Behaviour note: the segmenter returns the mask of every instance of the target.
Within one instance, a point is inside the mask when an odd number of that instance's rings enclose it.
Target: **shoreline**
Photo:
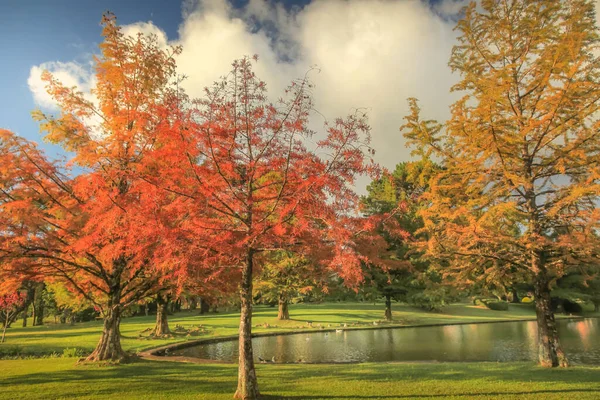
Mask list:
[[[197,346],[238,340],[238,335],[230,335],[221,337],[192,340],[174,343],[141,351],[137,353],[138,357],[144,360],[161,361],[180,362],[200,364],[236,364],[235,362],[200,358],[184,356],[174,356],[164,355],[168,352]],[[536,321],[536,318],[527,318],[525,319],[515,319],[471,322],[440,323],[430,324],[402,325],[371,326],[359,327],[350,327],[342,328],[345,331],[354,331],[396,329],[421,328],[465,325],[482,324],[507,323],[512,322],[531,322]],[[252,338],[306,334],[312,334],[322,332],[334,332],[341,328],[310,328],[305,330],[299,330],[275,332],[264,332],[252,334]],[[262,364],[285,365],[322,365],[329,364],[333,365],[342,364],[358,364],[362,362],[342,362],[320,363],[275,363],[267,362]],[[567,316],[556,319],[561,320],[578,320],[592,318],[600,318],[596,316],[589,317],[585,316]],[[421,361],[419,362],[433,363],[441,361]]]

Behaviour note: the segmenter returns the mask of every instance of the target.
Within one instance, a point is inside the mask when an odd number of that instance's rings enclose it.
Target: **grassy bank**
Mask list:
[[[548,399],[596,399],[600,397],[600,367],[577,367],[564,370],[551,370],[538,368],[529,363],[455,363],[401,364],[368,363],[351,365],[257,365],[260,389],[265,399],[402,399],[410,398],[505,399],[539,398]],[[0,399],[105,399],[109,398],[130,399],[231,399],[235,389],[237,372],[235,365],[208,365],[145,361],[114,367],[75,366],[72,359],[0,361]]]
[[[325,303],[321,304],[299,304],[290,306],[291,321],[278,321],[276,317],[278,311],[274,308],[261,306],[255,307],[253,321],[254,333],[286,331],[302,329],[311,330],[308,326],[308,321],[312,322],[313,330],[318,329],[318,325],[326,327],[334,327],[344,323],[350,326],[372,326],[374,322],[383,319],[383,304],[363,303]],[[53,353],[62,353],[65,348],[76,348],[86,352],[91,352],[97,343],[102,329],[102,321],[93,321],[74,325],[48,324],[41,326],[21,328],[18,320],[7,332],[6,343],[0,345],[0,357],[13,354],[28,355],[45,355]],[[178,313],[168,318],[171,328],[180,325],[190,329],[201,324],[205,331],[199,336],[187,337],[183,335],[165,339],[150,340],[138,337],[144,330],[153,327],[155,316],[124,318],[121,325],[122,341],[125,350],[136,351],[164,345],[173,342],[185,340],[233,335],[237,333],[240,315],[236,312],[201,315],[196,311]],[[394,305],[394,325],[410,325],[489,321],[534,318],[535,314],[532,305],[520,304],[510,306],[508,311],[495,311],[466,304],[457,304],[446,307],[442,312],[429,312],[403,305]]]
[[[577,367],[564,370],[541,369],[530,363],[365,363],[347,365],[257,365],[260,387],[265,399],[330,399],[487,398],[512,399],[530,398],[561,399],[571,396],[578,399],[600,398],[600,367]],[[75,358],[45,358],[38,359],[0,360],[0,399],[183,399],[230,399],[236,387],[237,367],[231,364],[196,364],[144,360],[117,366],[75,365]],[[349,303],[328,303],[291,306],[291,321],[276,321],[276,308],[256,307],[253,321],[255,332],[271,332],[297,330],[317,330],[319,325],[326,327],[344,324],[357,327],[372,326],[374,321],[380,321],[383,314],[383,304]],[[7,333],[7,343],[0,345],[0,354],[16,350],[23,354],[38,354],[61,353],[66,348],[77,348],[87,352],[93,349],[99,337],[102,326],[98,320],[73,326],[49,324],[39,327],[19,328],[18,322]],[[182,325],[189,328],[202,325],[205,331],[202,336],[149,340],[139,338],[139,334],[154,324],[154,316],[127,318],[122,321],[123,346],[128,350],[136,351],[183,340],[233,335],[237,332],[239,314],[235,312],[199,316],[197,312],[182,312],[170,317],[170,326]],[[509,311],[493,311],[465,303],[446,307],[442,312],[427,312],[403,305],[394,305],[394,324],[407,325],[476,322],[535,318],[532,305],[510,305]],[[313,328],[307,328],[308,321],[312,322]]]

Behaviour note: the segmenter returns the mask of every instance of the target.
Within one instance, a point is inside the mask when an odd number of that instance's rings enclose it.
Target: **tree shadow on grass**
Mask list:
[[[9,377],[0,376],[0,387],[10,389],[10,385],[18,384],[30,388],[39,388],[59,386],[65,388],[64,392],[52,394],[64,398],[77,398],[94,395],[103,398],[115,398],[124,392],[137,393],[163,393],[167,394],[214,393],[228,393],[235,389],[237,371],[236,366],[220,365],[198,365],[169,362],[135,362],[114,366],[105,366],[89,364],[71,367],[67,370],[38,372]]]
[[[513,397],[532,396],[575,397],[600,397],[600,367],[579,367],[557,370],[542,369],[530,363],[467,363],[414,364],[370,363],[346,365],[257,365],[257,372],[264,399],[361,399],[378,398],[385,399],[458,397],[463,398],[485,398],[501,396]],[[195,364],[161,361],[139,361],[117,366],[100,366],[92,365],[74,366],[56,371],[51,364],[41,366],[45,369],[41,372],[0,375],[0,387],[8,389],[3,395],[17,394],[18,387],[32,388],[36,392],[48,391],[60,398],[76,398],[90,396],[104,398],[127,397],[127,393],[134,394],[139,397],[145,395],[169,398],[203,396],[231,395],[236,390],[237,366],[233,364]],[[366,394],[362,386],[368,382],[374,389],[373,394]]]
[[[505,382],[512,383],[521,382],[525,383],[538,382],[596,384],[600,389],[600,367],[573,367],[565,369],[550,369],[538,367],[529,362],[515,363],[496,363],[483,362],[479,363],[376,363],[329,365],[310,364],[302,365],[260,365],[259,369],[278,368],[271,372],[270,376],[284,380],[288,374],[297,379],[307,379],[317,376],[330,376],[331,379],[352,381],[361,380],[372,382],[388,382],[392,379],[399,382],[419,380],[452,381],[470,381]]]
[[[409,394],[387,395],[376,395],[372,396],[368,395],[312,395],[284,396],[264,394],[261,395],[261,400],[296,400],[339,399],[404,399],[427,398],[444,398],[453,397],[476,398],[481,397],[488,398],[491,396],[528,396],[537,395],[535,396],[554,394],[562,394],[589,393],[600,393],[600,390],[588,389],[566,389],[562,390],[543,390],[521,391],[497,391],[477,393],[459,393],[437,394]]]

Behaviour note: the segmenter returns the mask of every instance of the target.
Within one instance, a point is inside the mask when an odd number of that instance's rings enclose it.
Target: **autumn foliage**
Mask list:
[[[154,39],[141,36],[134,38],[124,37],[110,15],[103,20],[105,41],[101,46],[102,54],[96,61],[97,85],[93,92],[94,102],[75,89],[64,87],[48,73],[44,75],[49,91],[60,107],[59,115],[34,114],[49,141],[60,145],[75,156],[67,164],[49,161],[35,145],[6,131],[2,131],[0,155],[2,167],[11,166],[10,171],[2,175],[2,221],[5,233],[2,240],[2,260],[14,274],[27,274],[33,271],[52,280],[58,280],[99,309],[105,320],[103,336],[90,360],[120,360],[126,357],[120,346],[119,322],[122,309],[159,289],[167,274],[153,274],[152,255],[158,244],[152,231],[157,227],[158,211],[162,201],[153,186],[138,178],[136,173],[149,148],[156,143],[155,129],[160,123],[155,109],[165,106],[170,80],[174,74],[172,54],[159,50]]]
[[[121,348],[119,325],[123,309],[146,298],[169,293],[176,296],[185,291],[202,295],[238,291],[241,305],[239,379],[237,397],[252,398],[259,396],[251,344],[251,329],[253,273],[273,254],[289,251],[309,261],[313,271],[341,276],[350,287],[362,282],[363,263],[386,263],[386,244],[377,233],[384,229],[391,235],[404,235],[389,216],[400,209],[367,218],[360,217],[360,200],[353,188],[359,175],[377,176],[379,169],[371,160],[367,117],[359,111],[326,125],[319,135],[307,128],[313,107],[309,77],[292,82],[278,103],[268,101],[265,83],[254,75],[251,58],[234,61],[231,72],[199,99],[191,99],[181,90],[174,59],[180,48],[160,49],[154,36],[125,37],[110,14],[102,19],[104,41],[95,62],[96,84],[90,95],[64,86],[48,73],[42,77],[60,110],[59,114],[33,113],[47,139],[74,155],[68,162],[49,160],[37,146],[6,130],[0,131],[1,199],[0,220],[4,234],[0,240],[1,271],[17,279],[41,279],[61,285],[100,311],[105,323],[97,348],[87,359],[120,361],[128,357]]]
[[[598,36],[592,2],[582,0],[558,1],[482,1],[481,9],[474,3],[466,8],[464,18],[458,23],[459,43],[453,51],[449,66],[461,76],[454,89],[463,95],[452,107],[452,116],[446,125],[422,119],[417,101],[410,99],[411,114],[406,117],[404,133],[420,155],[427,157],[431,155],[443,160],[442,171],[432,179],[430,192],[424,195],[430,206],[420,212],[424,220],[422,249],[435,262],[446,280],[462,287],[510,283],[516,277],[532,283],[535,295],[539,338],[539,362],[545,366],[566,366],[568,362],[560,343],[550,302],[550,289],[559,278],[571,270],[588,265],[598,265],[598,222],[599,178],[598,157],[600,149],[598,112],[600,108],[600,74],[598,54]]]
[[[350,285],[359,283],[362,278],[361,263],[369,258],[360,249],[362,240],[374,231],[378,221],[357,217],[359,199],[352,187],[358,175],[377,173],[377,167],[369,161],[369,127],[364,114],[356,113],[325,127],[326,133],[312,149],[307,146],[314,134],[308,128],[308,119],[312,109],[311,84],[307,78],[292,82],[279,102],[272,104],[267,100],[266,85],[254,75],[251,58],[244,58],[234,62],[230,73],[206,92],[206,96],[195,101],[179,92],[177,97],[178,113],[158,129],[161,146],[156,148],[145,172],[146,179],[171,196],[172,201],[163,208],[175,221],[164,240],[172,243],[161,265],[178,268],[177,275],[188,276],[190,272],[189,260],[195,260],[195,267],[211,277],[241,273],[240,292],[241,307],[239,376],[237,398],[256,398],[258,394],[251,342],[252,286],[253,272],[270,252],[288,251],[315,260],[320,266],[340,275]]]
[[[25,300],[25,293],[14,292],[7,294],[0,295],[0,323],[2,324],[3,328],[2,336],[0,340],[2,344],[5,340],[5,336],[6,330],[9,324],[14,317],[21,311],[22,311],[20,307],[24,304]]]

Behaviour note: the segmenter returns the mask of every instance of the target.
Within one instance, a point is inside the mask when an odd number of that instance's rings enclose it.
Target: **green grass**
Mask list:
[[[291,321],[280,321],[276,319],[277,309],[263,306],[254,307],[253,326],[254,333],[284,331],[307,329],[307,321],[312,321],[315,328],[318,324],[335,327],[342,323],[368,325],[383,318],[383,304],[363,303],[325,303],[321,304],[299,304],[290,306]],[[65,348],[77,348],[91,353],[99,339],[102,328],[102,321],[79,323],[73,326],[66,324],[47,324],[41,326],[21,328],[19,319],[7,332],[6,343],[0,345],[0,357],[17,353],[23,355],[45,355],[53,353],[62,353]],[[205,326],[206,331],[205,335],[188,338],[182,336],[166,339],[140,339],[139,334],[144,330],[154,326],[155,316],[124,318],[121,325],[122,341],[123,348],[132,352],[160,346],[173,342],[208,337],[218,337],[238,334],[239,313],[235,312],[201,315],[196,312],[182,312],[169,317],[169,322],[172,329],[177,323],[188,328],[199,325]],[[494,311],[466,304],[459,304],[448,306],[441,312],[430,312],[400,304],[394,304],[393,309],[394,322],[399,325],[435,324],[535,318],[535,314],[532,305],[521,304],[511,305],[508,311]],[[270,328],[265,328],[263,324],[269,324]]]
[[[404,399],[408,398],[507,399],[535,398],[552,399],[591,399],[600,398],[600,367],[583,366],[561,370],[542,369],[530,363],[366,363],[337,365],[257,365],[260,389],[265,399]],[[45,358],[38,359],[0,360],[0,399],[191,399],[230,399],[236,387],[237,367],[232,364],[198,364],[144,360],[117,366],[75,365],[75,358]],[[296,330],[312,321],[313,325],[336,326],[343,323],[368,326],[382,319],[384,305],[361,303],[328,303],[309,305],[293,305],[290,309],[292,321],[276,321],[276,308],[255,307],[253,322],[255,332],[270,332]],[[0,355],[17,347],[21,354],[38,354],[61,353],[66,348],[76,348],[91,352],[99,338],[102,326],[100,321],[78,324],[74,326],[50,324],[40,327],[19,328],[18,322],[7,333],[7,342],[0,345]],[[394,305],[394,320],[399,325],[412,325],[507,320],[535,318],[532,305],[510,305],[509,311],[494,311],[465,304],[448,306],[441,312],[427,312],[404,305]],[[170,317],[171,328],[178,324],[190,327],[202,324],[207,332],[203,337],[229,336],[237,333],[239,314],[234,312],[199,316],[197,312],[182,312]],[[138,333],[154,325],[154,316],[125,318],[122,323],[123,345],[126,350],[137,351],[189,338],[175,338],[159,340],[141,340]]]
[[[407,399],[415,398],[500,399],[538,398],[543,399],[596,399],[600,397],[600,367],[577,367],[564,370],[549,370],[536,367],[529,363],[428,363],[416,364],[367,363],[350,365],[257,365],[260,390],[265,399]],[[236,365],[172,363],[144,361],[112,367],[75,366],[72,359],[0,361],[0,399],[134,399],[231,399],[236,386]]]

